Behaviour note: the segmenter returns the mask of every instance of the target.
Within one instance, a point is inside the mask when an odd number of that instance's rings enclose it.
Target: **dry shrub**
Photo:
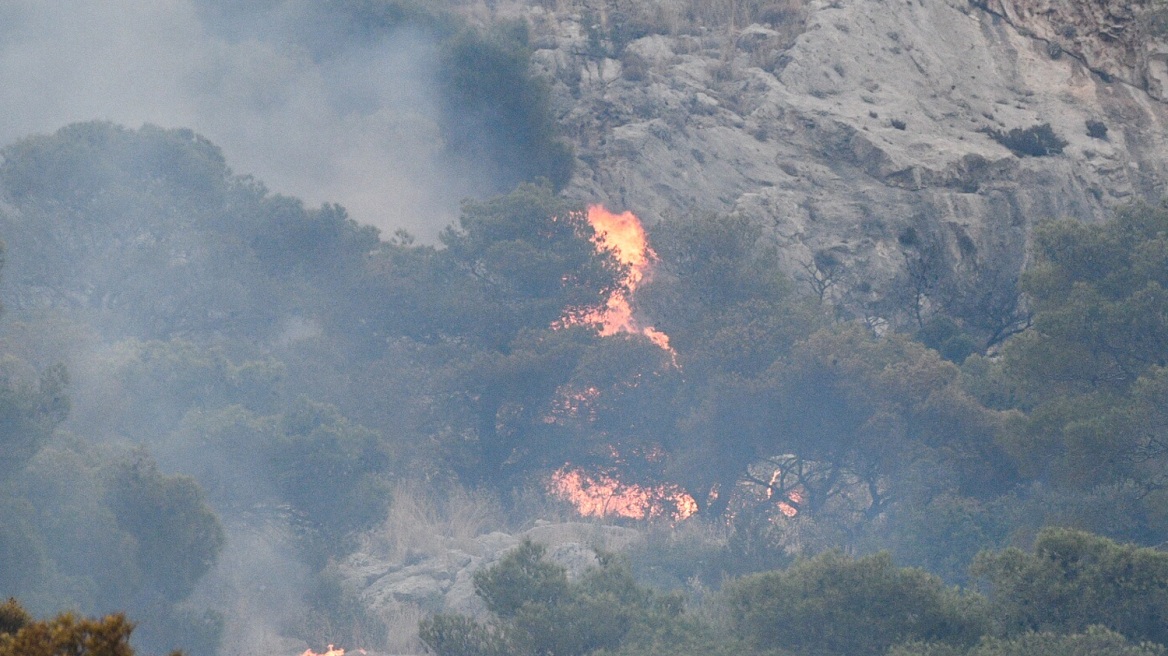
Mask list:
[[[424,654],[424,646],[418,637],[418,626],[420,621],[429,615],[415,605],[398,603],[393,605],[381,613],[381,618],[385,624],[387,635],[385,647],[386,653],[395,654]]]
[[[467,549],[475,537],[505,527],[504,516],[498,500],[486,493],[468,491],[454,484],[440,490],[413,482],[398,484],[394,491],[386,520],[382,526],[367,534],[363,551],[397,562],[422,555],[436,554],[451,548]]]

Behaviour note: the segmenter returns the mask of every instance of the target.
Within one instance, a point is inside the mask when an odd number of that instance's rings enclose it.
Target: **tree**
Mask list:
[[[799,654],[864,656],[884,654],[892,645],[911,640],[933,640],[960,647],[974,644],[987,628],[982,599],[975,595],[964,595],[945,587],[940,579],[921,570],[896,568],[887,552],[852,560],[838,552],[828,552],[799,562],[785,570],[752,575],[731,583],[726,592],[733,632],[743,637],[750,647],[758,651],[787,650]]]
[[[1134,640],[1168,644],[1168,554],[1152,549],[1117,543],[1106,538],[1071,529],[1046,528],[1039,533],[1031,553],[1012,547],[999,552],[984,552],[977,557],[971,572],[987,582],[995,621],[1001,633],[1011,636],[1027,631],[1046,631],[1060,633],[1081,633],[1093,625],[1100,625]]]
[[[140,454],[135,458],[116,467],[111,477],[109,494],[111,506],[119,526],[134,537],[137,549],[136,560],[150,591],[170,602],[180,601],[190,594],[201,577],[211,569],[225,541],[225,535],[216,515],[203,499],[202,492],[193,478],[182,476],[163,476],[153,461]]]
[[[860,325],[843,325],[818,331],[790,348],[761,377],[721,376],[686,425],[693,449],[692,467],[721,480],[706,480],[725,489],[743,478],[768,491],[768,498],[813,515],[827,511],[875,517],[902,500],[927,501],[930,496],[950,489],[974,496],[995,496],[1014,473],[996,441],[1006,416],[985,408],[963,390],[957,367],[905,336],[894,334],[878,337]]]
[[[736,640],[725,640],[716,647],[708,629],[683,617],[680,598],[670,595],[661,595],[638,585],[626,567],[613,554],[598,554],[598,566],[585,572],[579,579],[570,582],[563,567],[545,561],[546,548],[526,541],[493,566],[475,574],[475,591],[485,602],[493,617],[488,625],[461,616],[439,615],[422,621],[418,632],[427,646],[439,656],[494,656],[501,653],[529,656],[582,656],[595,653],[642,654],[735,653]]]
[[[1023,290],[1034,303],[1034,330],[1006,350],[1007,362],[1016,375],[1031,384],[1035,401],[1071,394],[1126,390],[1148,367],[1168,365],[1168,208],[1134,204],[1119,211],[1112,223],[1089,225],[1068,221],[1043,223],[1034,230],[1034,264],[1022,278]]]
[[[1133,643],[1119,634],[1101,627],[1089,627],[1086,632],[1067,635],[1039,632],[1030,632],[1008,639],[985,637],[974,649],[966,651],[943,643],[911,643],[894,647],[888,652],[888,656],[1162,656],[1167,652],[1163,646],[1150,643]]]
[[[530,47],[526,21],[498,25],[485,32],[465,30],[444,44],[440,67],[442,98],[444,102],[443,129],[451,154],[473,161],[489,161],[499,178],[499,187],[506,189],[519,182],[546,178],[557,190],[566,186],[571,177],[574,161],[570,148],[557,138],[555,119],[551,109],[546,82],[529,74]]]
[[[20,382],[9,374],[0,384],[0,483],[22,469],[47,441],[55,427],[63,421],[68,413],[70,402],[65,390],[68,384],[68,374],[63,366],[57,365],[42,372],[38,385],[34,386]]]
[[[135,652],[128,642],[135,626],[121,614],[113,614],[100,619],[79,619],[70,613],[63,613],[50,620],[36,621],[25,611],[15,599],[10,598],[5,604],[0,605],[0,656],[133,656]],[[182,656],[181,652],[173,651],[169,656]]]
[[[1013,386],[1015,403],[1028,413],[1026,419],[1015,423],[1003,442],[1022,474],[1067,494],[1082,495],[1102,487],[1130,487],[1136,513],[1128,523],[1140,523],[1140,514],[1160,512],[1166,457],[1159,428],[1164,419],[1156,406],[1163,401],[1163,373],[1168,357],[1168,206],[1133,205],[1120,210],[1113,221],[1095,226],[1065,221],[1044,223],[1035,229],[1034,264],[1022,277],[1023,290],[1029,295],[1035,316],[1032,329],[1012,340],[1002,351],[1004,380]],[[1153,522],[1143,522],[1147,529],[1141,539],[1162,540],[1163,531]]]

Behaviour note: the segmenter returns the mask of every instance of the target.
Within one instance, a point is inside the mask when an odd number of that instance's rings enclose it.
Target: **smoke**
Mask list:
[[[273,0],[237,7],[208,0],[79,0],[67,3],[13,0],[0,4],[0,113],[0,142],[9,143],[28,134],[51,132],[71,122],[101,119],[136,127],[144,123],[194,129],[221,147],[235,172],[254,175],[275,192],[296,196],[311,204],[336,201],[348,208],[351,217],[389,232],[403,227],[428,242],[457,216],[460,199],[489,189],[488,173],[453,172],[439,161],[443,145],[436,120],[438,40],[418,25],[379,26],[377,34],[354,35],[342,12],[327,12],[308,0]]]

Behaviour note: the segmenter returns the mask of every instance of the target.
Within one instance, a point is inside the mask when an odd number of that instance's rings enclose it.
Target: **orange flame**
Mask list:
[[[780,513],[789,518],[797,515],[799,511],[797,507],[786,501],[780,500],[777,504]],[[773,474],[766,490],[766,498],[769,499],[773,498],[775,487],[780,481],[782,474],[782,469],[776,469]],[[801,503],[804,499],[798,490],[793,490],[787,493],[787,499],[795,504]]]
[[[612,516],[636,519],[645,519],[666,516],[679,521],[694,515],[698,509],[695,499],[678,486],[669,483],[651,487],[622,483],[607,473],[591,475],[578,468],[573,469],[566,465],[552,475],[548,489],[555,495],[572,503],[582,516],[608,517]]]
[[[301,656],[345,656],[347,650],[339,648],[335,648],[333,644],[329,644],[327,652],[320,653],[316,652],[311,649],[306,650]],[[355,652],[363,656],[368,653],[363,649],[359,649]]]
[[[659,347],[673,354],[668,335],[650,326],[641,327],[633,316],[630,298],[639,284],[647,275],[656,255],[649,246],[644,228],[640,221],[632,212],[612,213],[601,205],[592,205],[588,207],[587,220],[595,232],[594,242],[598,250],[608,252],[622,264],[628,267],[628,273],[622,282],[625,289],[616,291],[608,298],[604,307],[586,311],[580,314],[567,316],[559,322],[563,325],[599,324],[601,336],[609,336],[621,333],[643,335]]]

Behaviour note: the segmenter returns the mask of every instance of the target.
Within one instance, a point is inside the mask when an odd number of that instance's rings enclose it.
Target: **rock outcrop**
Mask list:
[[[1146,0],[927,0],[817,0],[782,5],[771,24],[663,29],[642,22],[643,37],[622,41],[612,12],[575,7],[517,9],[534,26],[535,61],[552,83],[563,126],[576,147],[580,167],[568,193],[637,212],[651,222],[689,213],[743,212],[772,226],[792,275],[826,251],[879,293],[904,273],[906,230],[935,240],[954,272],[1017,271],[1023,266],[1030,225],[1043,219],[1065,217],[1098,222],[1123,202],[1160,199],[1168,170],[1166,82],[1168,44],[1160,35],[1163,11]],[[1065,145],[1060,153],[1034,157],[1012,151],[993,136],[1048,124]]]
[[[566,568],[570,578],[577,576],[597,563],[595,550],[622,551],[643,540],[642,534],[635,529],[596,524],[539,522],[535,527],[516,534],[491,532],[457,544],[452,543],[443,548],[408,554],[401,560],[367,552],[356,552],[338,566],[343,583],[375,614],[384,617],[399,614],[402,608],[416,609],[424,615],[441,612],[481,616],[486,610],[474,592],[473,577],[475,572],[494,563],[525,539],[547,546],[548,559]]]

